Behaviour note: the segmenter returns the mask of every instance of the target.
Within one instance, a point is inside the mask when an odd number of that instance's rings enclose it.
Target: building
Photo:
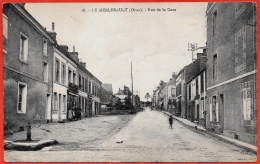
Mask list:
[[[192,121],[198,121],[199,124],[205,127],[205,121],[206,107],[205,109],[206,103],[206,78],[206,65],[200,72],[189,81],[187,83],[187,102],[188,106],[189,118]]]
[[[109,110],[111,110],[113,106],[113,99],[114,97],[112,88],[112,84],[102,84],[101,87],[101,103],[103,107],[102,111],[103,110],[111,109]]]
[[[177,96],[176,101],[176,116],[179,116],[183,118],[186,118],[186,100],[185,102],[186,96],[186,91],[185,74],[185,67],[181,70],[180,70],[176,77],[176,98]]]
[[[24,7],[24,4],[3,4],[3,33],[4,71],[4,124],[5,132],[10,131],[15,131],[24,130],[28,122],[35,124],[39,123],[43,123],[50,119],[50,113],[52,106],[53,74],[53,46],[55,45],[55,41],[49,33],[28,13]]]
[[[165,110],[167,105],[166,98],[165,99],[167,90],[167,85],[166,85],[167,83],[163,81],[161,81],[159,85],[158,92],[158,103],[159,109],[164,110]]]
[[[165,99],[165,103],[164,105],[166,110],[171,113],[173,114],[177,113],[175,112],[176,102],[176,75],[177,74],[173,73],[171,78],[167,84],[166,85],[166,96],[163,98]]]
[[[256,36],[256,3],[209,3],[207,9],[207,54],[208,58],[207,77],[207,118],[206,118],[208,130],[222,134],[228,137],[237,139],[251,144],[256,145],[256,123],[257,119],[256,114]]]
[[[124,93],[127,93],[125,91],[119,88],[119,91],[114,95],[118,98],[119,98],[123,106],[124,104],[125,106],[125,98],[128,96]]]
[[[185,70],[186,72],[185,76],[186,86],[186,103],[187,101],[186,107],[187,119],[192,121],[199,121],[200,115],[200,100],[201,96],[204,96],[200,89],[201,85],[200,84],[205,82],[204,78],[201,82],[200,76],[201,78],[200,74],[206,70],[207,57],[206,54],[206,49],[203,49],[203,53],[197,53],[197,59],[187,66],[186,66]]]
[[[176,113],[177,111],[176,115],[180,116],[183,118],[194,121],[194,107],[189,103],[192,103],[187,101],[187,90],[190,88],[187,88],[187,82],[189,82],[200,72],[206,67],[207,59],[206,53],[206,49],[203,49],[203,53],[197,53],[197,59],[196,59],[190,64],[186,66],[181,70],[179,72],[176,77],[176,94],[177,98],[176,103],[177,108]]]
[[[101,82],[97,78],[86,69],[86,63],[79,61],[78,54],[73,46],[73,52],[68,52],[68,46],[64,45],[58,45],[56,38],[56,33],[54,30],[54,22],[52,25],[52,31],[47,31],[29,14],[25,8],[25,4],[5,4],[3,7],[3,38],[4,66],[4,93],[5,131],[15,131],[24,130],[28,122],[34,124],[52,121],[66,120],[68,117],[68,112],[72,107],[73,102],[82,109],[82,116],[88,117],[94,114],[99,114],[100,110],[101,100],[100,102]]]

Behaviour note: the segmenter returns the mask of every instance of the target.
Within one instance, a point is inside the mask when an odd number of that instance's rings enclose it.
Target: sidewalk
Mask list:
[[[168,112],[164,111],[160,111],[169,116],[172,115],[175,120],[177,120],[189,128],[195,131],[195,126],[197,126],[197,132],[201,133],[202,134],[208,134],[212,136],[213,137],[218,138],[218,139],[234,145],[249,151],[254,153],[257,154],[257,146],[252,145],[244,142],[227,137],[226,137],[222,135],[217,134],[206,131],[206,129],[205,128],[192,122],[186,119],[180,118],[181,117],[177,117]]]
[[[35,142],[33,143],[19,144],[13,141],[26,140],[26,131],[17,132],[11,135],[4,136],[5,147],[7,151],[11,149],[19,150],[23,149],[24,150],[40,150],[42,147],[49,146],[49,143],[58,143],[51,150],[80,150],[90,146],[93,142],[107,138],[111,136],[116,133],[134,117],[134,115],[118,115],[104,116],[100,115],[98,116],[84,119],[76,121],[61,123],[53,123],[38,125],[37,126],[33,125],[31,131],[32,138]],[[10,143],[14,143],[11,146]],[[41,146],[38,145],[40,142]],[[25,148],[23,147],[28,146]]]

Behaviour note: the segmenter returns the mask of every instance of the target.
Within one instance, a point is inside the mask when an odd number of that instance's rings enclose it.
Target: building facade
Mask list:
[[[187,83],[187,106],[189,114],[187,115],[191,116],[189,118],[192,122],[194,121],[198,121],[199,124],[205,127],[206,101],[206,67],[188,82]]]
[[[176,107],[176,75],[177,74],[173,73],[171,78],[167,84],[166,85],[166,89],[165,104],[166,102],[165,107],[167,111],[173,114],[176,114],[176,109],[175,111]]]
[[[79,61],[78,54],[73,47],[73,52],[68,52],[68,46],[64,45],[58,45],[56,38],[56,33],[54,30],[54,22],[52,25],[52,31],[46,31],[25,8],[25,4],[12,4],[3,4],[3,42],[4,64],[4,120],[5,132],[24,130],[28,122],[34,124],[52,121],[66,120],[68,117],[68,110],[72,109],[73,102],[82,109],[82,116],[86,117],[100,113],[100,102],[101,82],[86,69],[86,63]]]
[[[223,134],[226,136],[233,138],[252,144],[256,145],[256,120],[257,122],[256,113],[256,3],[209,3],[207,10],[207,52],[208,58],[207,79],[207,128],[212,131]]]
[[[15,131],[24,130],[24,128],[28,122],[33,123],[42,123],[47,121],[52,104],[52,98],[53,80],[52,76],[53,64],[53,45],[55,44],[55,40],[49,34],[25,9],[23,4],[3,4],[3,35],[4,41],[3,45],[4,59],[4,121],[5,131]]]

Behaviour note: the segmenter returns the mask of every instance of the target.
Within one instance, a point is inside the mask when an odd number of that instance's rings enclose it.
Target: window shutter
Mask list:
[[[210,97],[208,98],[209,104],[209,110],[210,120],[211,122],[213,118],[212,117],[212,97]]]
[[[220,104],[216,103],[216,122],[219,122],[219,105]]]

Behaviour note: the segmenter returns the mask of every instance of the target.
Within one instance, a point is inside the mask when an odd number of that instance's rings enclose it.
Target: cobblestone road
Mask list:
[[[227,144],[205,135],[200,134],[188,129],[175,120],[173,124],[173,129],[168,129],[168,117],[162,113],[156,111],[152,111],[148,108],[144,111],[139,113],[132,118],[125,127],[113,135],[107,136],[107,138],[103,132],[104,137],[100,136],[95,139],[91,140],[78,141],[73,143],[69,143],[65,142],[57,146],[44,148],[42,151],[33,152],[5,151],[5,159],[8,161],[14,161],[33,162],[37,161],[52,162],[71,162],[75,161],[86,162],[136,162],[140,161],[145,162],[195,162],[252,162],[256,160],[256,155],[234,146]],[[83,136],[87,133],[91,133],[91,131],[82,131],[80,134],[76,133],[72,134]],[[97,124],[98,128],[103,129],[103,127]],[[103,119],[101,117],[97,119]]]

